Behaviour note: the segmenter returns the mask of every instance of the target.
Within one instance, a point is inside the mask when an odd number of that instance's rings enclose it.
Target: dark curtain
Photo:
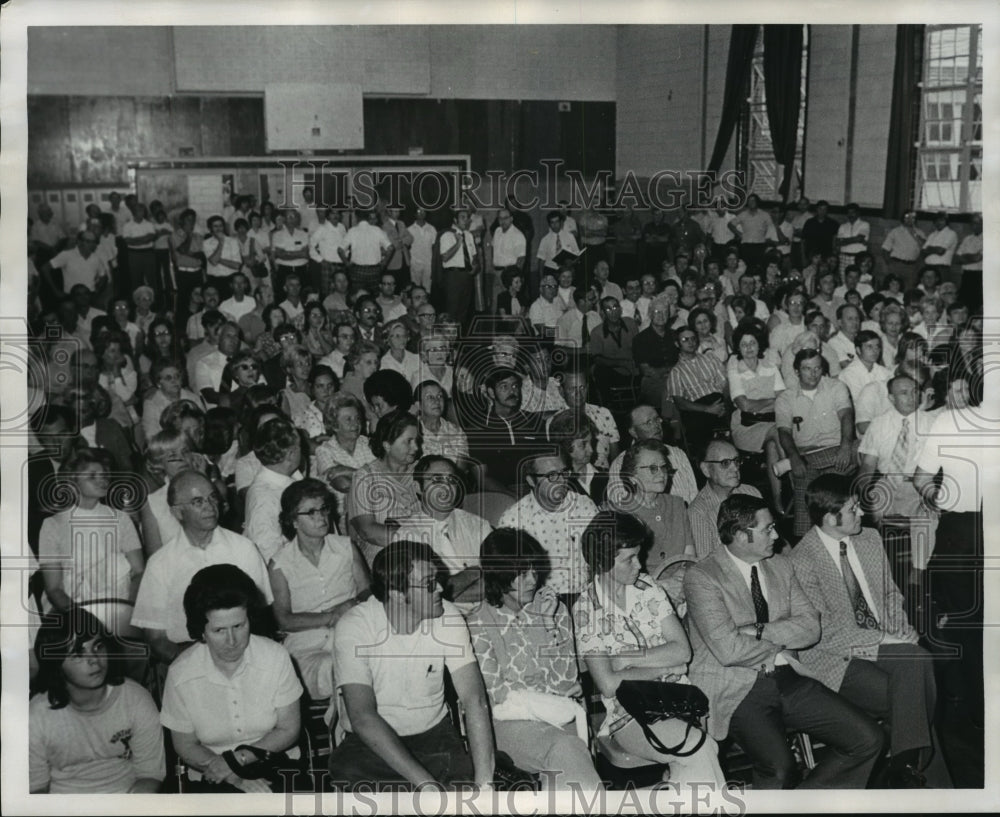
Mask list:
[[[718,171],[727,153],[733,132],[745,104],[747,83],[750,73],[758,29],[758,25],[733,25],[731,35],[727,65],[726,82],[724,91],[722,115],[714,147],[708,168],[709,172]]]
[[[896,35],[896,51],[890,119],[890,126],[883,206],[885,214],[891,218],[899,218],[904,210],[910,207],[912,202],[915,164],[917,160],[915,144],[918,138],[920,111],[920,93],[918,85],[921,79],[924,25],[898,25]]]
[[[764,25],[764,51],[763,62],[767,113],[775,159],[783,166],[783,176],[779,190],[783,202],[786,201],[794,163],[800,107],[803,36],[803,25]]]

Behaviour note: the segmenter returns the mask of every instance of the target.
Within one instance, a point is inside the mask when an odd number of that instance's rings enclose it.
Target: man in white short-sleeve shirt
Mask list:
[[[143,629],[153,654],[160,662],[168,664],[192,643],[187,629],[183,597],[192,577],[202,568],[214,564],[233,564],[249,575],[263,594],[269,605],[273,599],[265,564],[251,541],[218,525],[218,502],[213,484],[205,477],[192,470],[178,475],[171,481],[168,491],[168,502],[174,515],[181,523],[182,533],[150,557],[139,588],[131,624]]]
[[[339,699],[340,724],[348,734],[329,757],[333,783],[347,788],[360,783],[400,784],[411,789],[433,781],[446,785],[465,780],[487,789],[493,780],[494,760],[492,730],[484,686],[465,622],[456,607],[442,599],[441,577],[446,570],[428,544],[402,540],[389,545],[374,557],[372,597],[345,613],[335,626],[333,664]],[[465,712],[469,755],[448,718],[443,676],[446,667]]]

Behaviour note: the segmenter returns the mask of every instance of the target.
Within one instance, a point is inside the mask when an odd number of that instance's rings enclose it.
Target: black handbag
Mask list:
[[[221,755],[235,775],[243,779],[263,779],[267,781],[272,791],[283,792],[286,786],[285,772],[298,773],[301,769],[301,763],[292,759],[284,752],[272,752],[250,745],[241,745],[233,749],[225,752]],[[235,753],[242,750],[246,750],[255,756],[256,760],[242,766],[236,759]]]
[[[759,423],[766,423],[775,422],[776,418],[775,412],[765,412],[757,413],[745,411],[741,411],[741,425],[747,427],[755,425]]]
[[[623,707],[640,725],[649,744],[662,754],[686,757],[694,754],[701,748],[707,738],[701,720],[709,713],[708,697],[695,685],[672,682],[626,680],[621,682],[616,692],[617,699]],[[675,747],[667,747],[649,727],[653,724],[670,719],[683,720],[687,725],[683,739]],[[682,752],[692,728],[697,728],[701,736],[693,748]]]
[[[541,787],[540,775],[518,768],[508,754],[498,750],[495,754],[494,775],[494,790],[508,792],[526,791],[539,792]]]

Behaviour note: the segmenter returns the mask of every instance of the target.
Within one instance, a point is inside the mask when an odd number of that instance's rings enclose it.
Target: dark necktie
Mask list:
[[[847,553],[847,542],[842,540],[839,544],[840,548],[840,564],[848,594],[852,602],[856,622],[859,627],[866,629],[878,629],[878,623],[865,598],[857,578],[851,566]]]
[[[751,594],[756,616],[756,623],[761,624],[765,624],[769,622],[769,611],[768,604],[763,594],[759,578],[757,566],[753,565],[751,568]]]
[[[464,231],[460,231],[458,234],[459,240],[461,241],[463,253],[465,269],[470,271],[472,268],[472,262],[465,237]]]
[[[220,394],[227,394],[231,392],[232,388],[233,379],[231,358],[229,358],[224,368],[221,379],[219,391]]]
[[[582,342],[581,348],[586,348],[589,341],[589,335],[588,320],[587,313],[584,313],[583,317],[582,326],[582,330],[581,334]]]

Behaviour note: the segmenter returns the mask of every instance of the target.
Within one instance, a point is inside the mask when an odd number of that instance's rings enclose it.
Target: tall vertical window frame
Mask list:
[[[738,135],[737,155],[740,170],[744,172],[747,180],[747,192],[756,194],[765,200],[780,200],[779,188],[782,180],[783,168],[775,159],[767,113],[764,74],[764,47],[763,26],[759,26],[747,93],[747,99],[737,131]],[[798,127],[795,158],[789,193],[790,200],[796,198],[803,185],[804,175],[804,153],[808,80],[809,26],[804,24],[801,87]]]
[[[951,212],[974,212],[982,209],[982,169],[983,147],[982,137],[983,47],[981,25],[928,25],[925,29],[924,56],[922,70],[920,124],[913,206],[922,210],[943,210]]]

